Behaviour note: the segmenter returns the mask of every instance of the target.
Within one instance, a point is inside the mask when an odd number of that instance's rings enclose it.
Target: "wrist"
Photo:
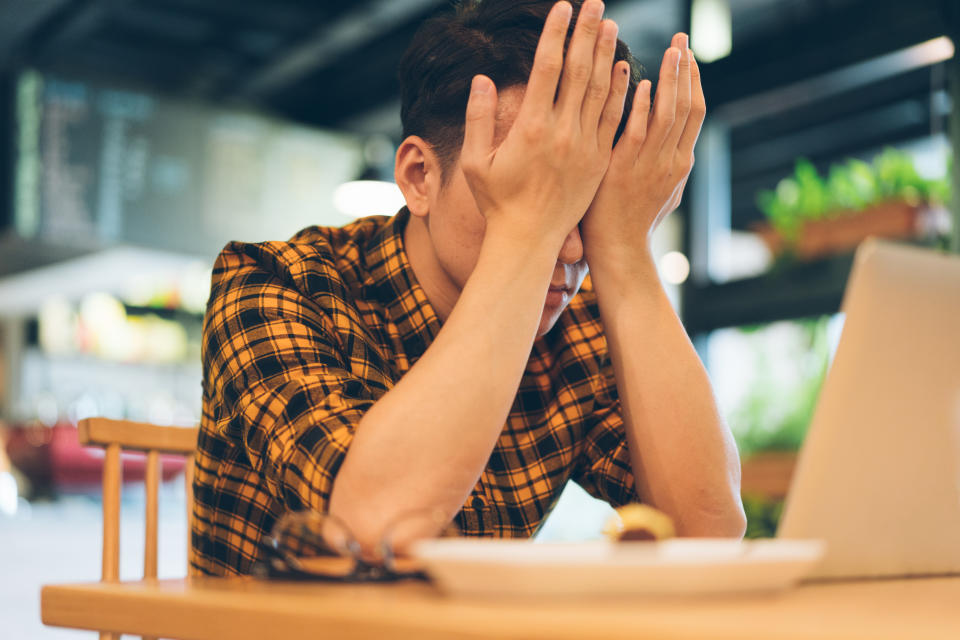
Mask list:
[[[535,279],[545,278],[544,291],[548,285],[550,277],[554,269],[561,242],[549,236],[539,235],[532,230],[519,228],[514,225],[496,223],[487,225],[484,235],[478,259],[477,267],[491,268],[509,280],[521,277],[525,274],[534,274]]]
[[[587,259],[594,288],[599,292],[607,289],[617,295],[636,290],[648,290],[653,287],[658,289],[662,288],[654,257],[648,246],[645,244],[619,250],[602,250],[599,256],[595,253],[588,253]]]
[[[487,220],[483,241],[484,245],[513,248],[517,251],[548,255],[551,263],[555,262],[568,232],[564,233],[554,225],[546,229],[534,224],[524,225],[517,222],[523,216],[512,216],[502,215]]]

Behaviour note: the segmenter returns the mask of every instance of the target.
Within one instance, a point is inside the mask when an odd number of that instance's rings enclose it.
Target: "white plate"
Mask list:
[[[608,541],[569,543],[538,543],[527,541],[463,538],[422,541],[412,550],[440,589],[452,594],[515,596],[599,596],[705,594],[768,591],[786,588],[804,576],[823,555],[824,545],[820,540],[762,540],[674,539],[657,542],[612,543]]]

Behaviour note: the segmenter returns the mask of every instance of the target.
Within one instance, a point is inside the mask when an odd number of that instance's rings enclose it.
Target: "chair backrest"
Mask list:
[[[119,544],[121,480],[121,450],[146,452],[145,492],[146,496],[144,562],[144,578],[157,578],[158,497],[161,474],[160,454],[178,454],[186,457],[187,553],[187,575],[192,575],[190,558],[192,546],[189,539],[192,526],[192,504],[193,454],[197,446],[198,428],[174,427],[103,418],[89,418],[78,421],[78,438],[81,445],[102,446],[105,450],[103,473],[103,520],[102,581],[115,581],[119,580]]]

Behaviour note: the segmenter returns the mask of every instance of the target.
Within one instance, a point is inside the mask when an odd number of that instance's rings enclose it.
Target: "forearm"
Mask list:
[[[647,255],[636,261],[630,272],[591,268],[620,398],[638,493],[647,502],[669,514],[676,522],[678,533],[685,536],[742,536],[746,524],[739,495],[740,469],[736,445],[717,408],[709,378],[661,286],[652,258]]]
[[[557,252],[549,240],[531,243],[523,238],[488,230],[478,261],[455,306],[433,344],[404,377],[363,416],[335,482],[329,509],[350,524],[362,541],[371,542],[391,519],[408,509],[438,508],[451,518],[459,511],[487,462],[508,415],[533,344]]]

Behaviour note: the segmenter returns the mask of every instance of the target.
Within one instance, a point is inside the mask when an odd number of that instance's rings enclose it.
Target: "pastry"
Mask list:
[[[613,541],[646,541],[667,539],[675,536],[675,529],[672,519],[664,513],[648,505],[633,503],[617,509],[615,515],[610,518],[604,530],[605,535]]]

